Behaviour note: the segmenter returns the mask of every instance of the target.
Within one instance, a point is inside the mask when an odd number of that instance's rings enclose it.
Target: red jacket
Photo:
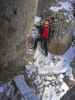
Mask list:
[[[43,26],[42,30],[41,37],[45,39],[48,39],[49,35],[49,26]]]

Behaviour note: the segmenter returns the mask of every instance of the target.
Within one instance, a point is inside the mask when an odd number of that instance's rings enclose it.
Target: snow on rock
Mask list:
[[[48,9],[53,11],[56,12],[60,11],[58,10],[63,10],[63,9],[67,11],[70,11],[72,8],[71,3],[67,1],[63,2],[61,1],[57,3],[57,6],[52,6]]]
[[[35,53],[34,58],[34,65],[38,67],[39,73],[41,73],[42,75],[42,73],[46,74],[51,73],[56,73],[54,74],[62,73],[66,72],[69,68],[70,67],[70,63],[73,59],[75,56],[75,47],[73,46],[70,47],[64,55],[58,55],[60,56],[56,55],[53,54],[49,53],[48,54],[47,58],[42,52],[43,52],[40,47],[41,46],[38,46]]]
[[[72,9],[71,4],[71,3],[67,1],[65,2],[60,2],[57,4],[61,5],[62,9],[66,9],[64,10],[68,11]]]
[[[34,85],[32,85],[36,92],[39,97],[43,96],[42,97],[42,100],[60,100],[60,99],[69,89],[69,88],[65,82],[64,82],[63,78],[65,77],[63,73],[65,73],[65,75],[69,77],[70,81],[71,80],[75,79],[73,78],[72,69],[70,66],[70,63],[75,56],[75,47],[73,46],[72,46],[66,51],[64,55],[55,55],[50,53],[49,52],[47,57],[46,55],[45,57],[44,52],[41,48],[40,45],[38,45],[34,55],[34,61],[32,65],[29,65],[25,66],[25,70],[27,74],[28,73],[29,78],[32,78],[33,76],[32,83]],[[40,92],[37,92],[38,91]]]
[[[75,46],[71,46],[64,55],[58,55],[60,56],[56,55],[55,55],[48,53],[48,55],[46,58],[42,52],[41,54],[41,51],[38,47],[37,49],[34,57],[35,59],[34,65],[38,66],[40,74],[41,73],[56,73],[54,74],[59,73],[63,73],[67,71],[69,69],[71,61],[74,59],[75,55]]]
[[[36,24],[41,21],[41,17],[37,16],[35,16],[34,19],[34,24]]]
[[[35,58],[34,61],[33,65],[27,66],[26,67],[27,70],[26,70],[28,73],[29,71],[28,76],[30,72],[31,77],[32,76],[34,75],[34,79],[32,81],[33,84],[36,84],[32,86],[34,87],[34,86],[36,87],[35,91],[39,91],[38,97],[39,95],[42,96],[42,100],[60,100],[61,97],[67,92],[69,88],[66,83],[64,83],[63,79],[64,76],[63,75],[64,72],[66,72],[66,70],[62,71],[63,68],[64,70],[63,59],[61,56],[56,56],[52,54],[48,53],[48,56],[47,57],[45,56],[44,55],[42,52],[41,48],[39,46],[36,50],[34,58]],[[37,71],[35,70],[33,69],[37,69]],[[36,73],[37,73],[36,76],[35,73]],[[62,78],[61,76],[62,76],[63,76]],[[29,70],[30,69],[32,70]]]
[[[43,99],[42,100],[60,100],[61,97],[69,90],[68,86],[63,81],[61,86],[56,86],[56,88],[51,86],[45,88],[45,91],[43,96]],[[56,92],[58,92],[57,94]],[[64,91],[65,88],[65,91]],[[58,89],[58,88],[60,88]],[[63,90],[63,91],[62,91]],[[64,91],[64,92],[63,92]]]
[[[48,53],[48,54],[47,58],[43,53],[42,54],[40,48],[37,48],[37,49],[34,56],[35,61],[34,64],[35,65],[38,67],[39,73],[41,73],[42,75],[42,73],[46,74],[51,73],[56,73],[54,74],[62,73],[66,72],[68,68],[66,67],[68,66],[64,66],[64,57],[60,56],[62,55],[59,56]]]

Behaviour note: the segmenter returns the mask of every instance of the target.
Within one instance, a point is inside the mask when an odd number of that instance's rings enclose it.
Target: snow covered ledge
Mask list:
[[[75,56],[75,47],[73,46],[70,47],[64,55],[55,55],[50,53],[49,52],[47,57],[45,56],[44,56],[43,52],[44,52],[41,48],[39,44],[35,52],[34,58],[35,62],[34,60],[34,65],[38,66],[38,68],[40,68],[42,74],[45,70],[46,74],[48,71],[50,73],[51,70],[51,73],[57,74],[61,73],[65,73],[66,72],[70,69],[71,71],[70,63],[73,59]]]
[[[75,47],[72,47],[72,45],[64,55],[60,55],[60,56],[49,53],[48,52],[48,56],[46,56],[45,57],[44,52],[41,48],[39,43],[38,45],[34,55],[34,60],[33,65],[29,65],[29,68],[28,65],[25,67],[27,69],[25,73],[28,73],[28,77],[31,78],[32,78],[33,75],[32,84],[35,84],[35,88],[36,87],[35,91],[38,90],[39,92],[39,94],[37,94],[40,98],[42,95],[42,99],[40,100],[55,100],[54,98],[58,98],[56,100],[60,100],[61,97],[62,99],[62,97],[69,89],[68,85],[64,82],[63,77],[64,79],[65,75],[69,77],[70,80],[73,80],[72,68],[70,67],[70,63],[73,58],[75,57],[74,53]],[[66,74],[63,74],[64,73]],[[33,86],[34,88],[34,85]]]

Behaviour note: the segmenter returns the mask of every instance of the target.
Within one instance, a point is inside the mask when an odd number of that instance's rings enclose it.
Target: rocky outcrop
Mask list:
[[[15,71],[15,67],[18,66],[23,66],[25,63],[24,56],[25,58],[26,43],[27,37],[26,37],[30,31],[31,30],[31,26],[33,22],[34,17],[37,11],[37,8],[38,0],[0,0],[0,73],[1,73],[3,77],[2,78],[2,79],[0,78],[1,81],[5,76],[7,77],[10,76],[11,73]],[[7,73],[8,71],[9,75],[5,73]],[[3,76],[3,74],[5,75]],[[4,70],[4,73],[3,72]]]

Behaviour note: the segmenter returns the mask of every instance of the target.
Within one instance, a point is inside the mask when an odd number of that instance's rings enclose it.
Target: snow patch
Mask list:
[[[58,2],[57,6],[52,6],[48,9],[53,11],[55,12],[59,12],[58,11],[63,9],[67,11],[70,11],[72,8],[71,3],[67,1],[65,2]]]
[[[36,24],[40,22],[41,21],[41,17],[37,16],[35,16],[34,19],[34,24]]]

